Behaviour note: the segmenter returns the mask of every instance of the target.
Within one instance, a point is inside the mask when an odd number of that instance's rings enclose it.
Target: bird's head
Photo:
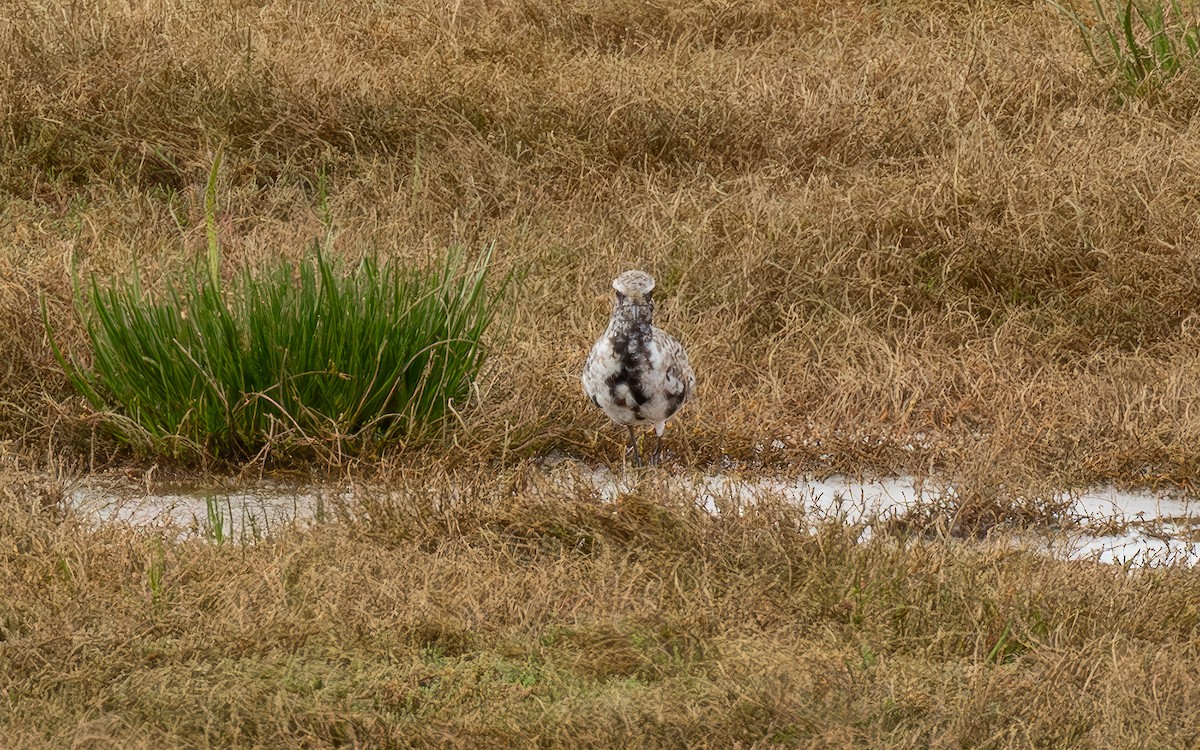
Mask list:
[[[615,311],[619,310],[625,312],[635,319],[644,318],[648,320],[653,311],[653,303],[652,294],[655,284],[654,279],[648,274],[639,270],[629,270],[616,277],[613,282],[613,287],[615,294]]]

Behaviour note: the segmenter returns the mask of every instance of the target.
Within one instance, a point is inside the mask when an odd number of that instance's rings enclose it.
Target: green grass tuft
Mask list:
[[[71,382],[121,439],[159,453],[245,457],[262,450],[321,444],[345,451],[388,439],[418,440],[466,401],[486,354],[482,341],[504,289],[490,293],[485,284],[491,249],[471,264],[460,249],[451,248],[440,268],[423,272],[368,258],[349,271],[339,268],[317,247],[310,261],[297,266],[280,260],[256,273],[244,269],[224,291],[212,251],[204,272],[193,269],[167,284],[166,293],[154,298],[143,290],[136,267],[130,277],[103,286],[93,277],[85,290],[76,282],[77,307],[91,344],[92,364],[86,367],[55,349]]]
[[[1179,0],[1150,0],[1139,2],[1132,0],[1116,0],[1109,9],[1102,0],[1094,0],[1095,22],[1084,20],[1077,12],[1053,0],[1048,0],[1053,7],[1073,21],[1078,29],[1097,68],[1106,74],[1116,73],[1124,86],[1135,92],[1147,90],[1176,74],[1185,66],[1194,63],[1200,51],[1200,26],[1191,7],[1187,13]]]

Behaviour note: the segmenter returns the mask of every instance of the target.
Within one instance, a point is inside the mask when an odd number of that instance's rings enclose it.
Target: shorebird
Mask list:
[[[653,325],[653,299],[654,279],[644,271],[630,270],[618,275],[612,284],[615,295],[610,321],[603,335],[597,340],[584,365],[582,382],[585,393],[613,422],[628,429],[629,439],[627,449],[632,451],[638,465],[643,465],[637,445],[634,426],[653,425],[657,436],[656,449],[650,460],[656,463],[660,457],[666,421],[683,406],[695,390],[695,374],[679,341]]]

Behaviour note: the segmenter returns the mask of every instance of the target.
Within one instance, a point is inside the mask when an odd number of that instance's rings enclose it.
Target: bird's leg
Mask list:
[[[657,436],[655,450],[651,457],[651,465],[658,465],[661,459],[663,446],[663,438],[661,432]]]
[[[636,438],[634,430],[632,426],[628,426],[629,438],[627,449],[632,451],[634,455],[636,464],[639,467],[643,466],[642,459],[638,450]]]

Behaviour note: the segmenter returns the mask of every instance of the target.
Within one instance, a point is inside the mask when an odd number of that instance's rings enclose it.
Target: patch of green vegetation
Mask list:
[[[1053,0],[1049,3],[1076,25],[1097,68],[1105,74],[1115,73],[1126,87],[1134,91],[1146,90],[1173,76],[1185,67],[1194,64],[1200,52],[1200,28],[1192,5],[1186,10],[1179,0],[1118,0],[1114,3],[1093,0],[1095,21],[1086,20],[1075,11]]]
[[[486,285],[491,249],[470,262],[461,248],[450,248],[439,269],[425,271],[367,258],[354,269],[342,269],[317,244],[309,262],[296,265],[280,260],[255,271],[244,269],[227,285],[223,279],[215,225],[215,164],[209,179],[207,210],[209,245],[206,270],[189,269],[156,296],[143,290],[138,269],[103,286],[93,277],[85,289],[76,281],[76,305],[91,345],[91,365],[85,365],[55,348],[56,356],[73,384],[120,439],[155,452],[182,455],[250,456],[265,448],[323,445],[352,450],[371,442],[398,438],[415,441],[464,405],[486,356],[483,340],[505,288],[490,292]]]

